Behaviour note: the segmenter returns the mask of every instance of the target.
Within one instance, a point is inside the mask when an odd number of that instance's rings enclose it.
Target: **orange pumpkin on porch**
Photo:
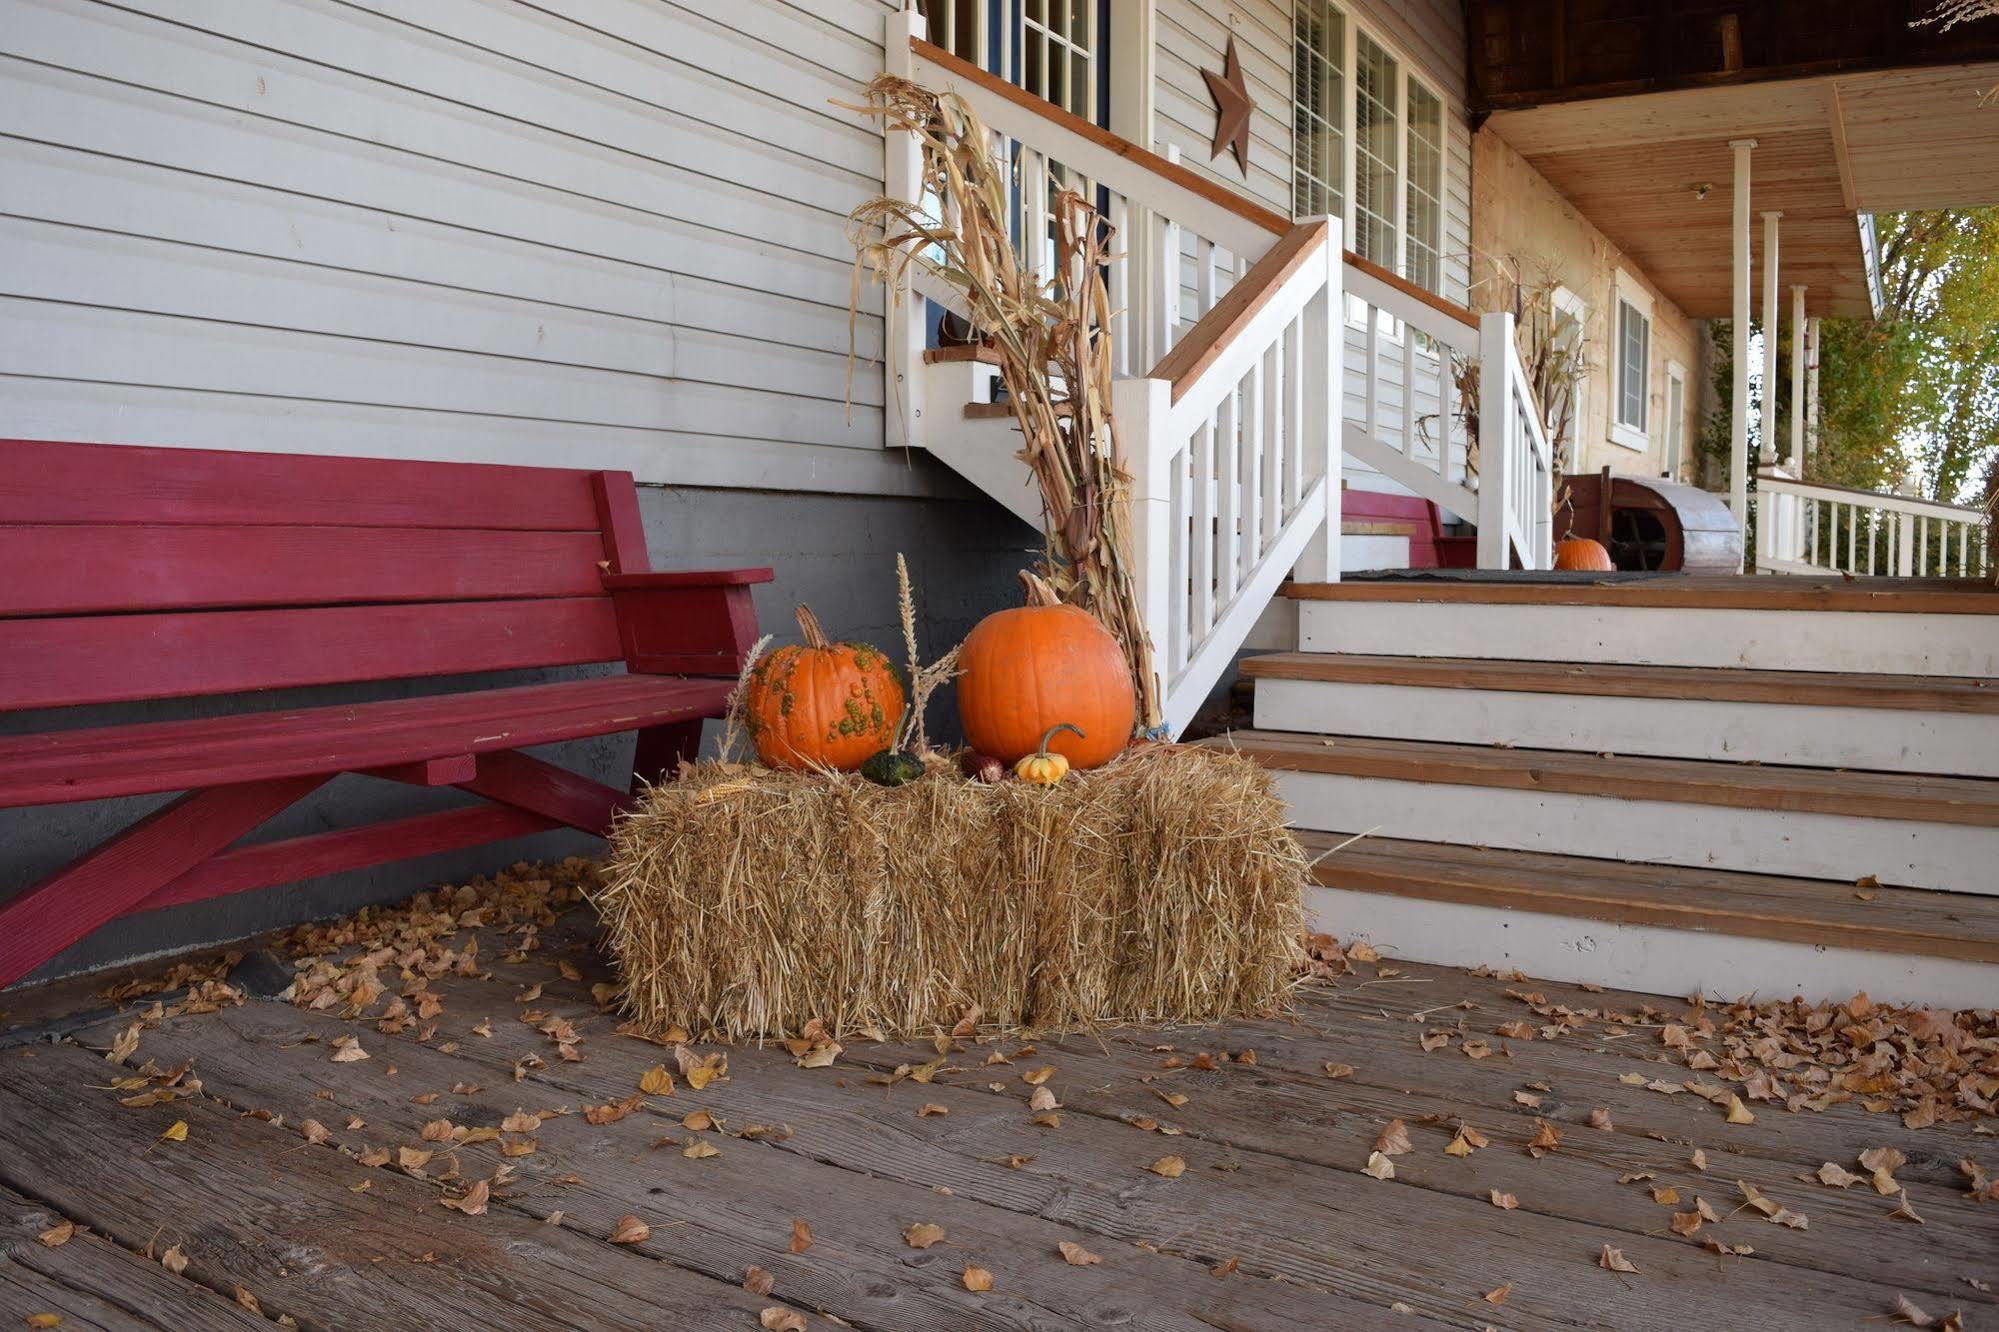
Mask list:
[[[1605,546],[1594,539],[1571,537],[1558,542],[1555,547],[1554,566],[1555,570],[1596,571],[1612,571],[1616,568]]]
[[[905,708],[905,692],[893,664],[880,650],[864,643],[830,643],[815,615],[801,604],[795,613],[805,643],[770,651],[756,665],[747,684],[744,705],[745,724],[761,761],[772,767],[791,769],[822,767],[843,771],[856,771],[867,759],[891,745]]]
[[[968,744],[1010,766],[1038,751],[1050,728],[1066,723],[1075,731],[1058,732],[1049,743],[1048,753],[1062,755],[1075,770],[1101,766],[1127,747],[1136,721],[1136,694],[1124,652],[1112,633],[1089,611],[1057,602],[1040,580],[1027,580],[1033,604],[990,614],[975,627],[960,649],[957,698]]]

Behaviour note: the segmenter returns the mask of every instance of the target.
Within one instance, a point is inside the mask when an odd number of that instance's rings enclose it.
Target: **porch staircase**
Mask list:
[[[1503,577],[1451,582],[1400,579],[1294,586],[1300,650],[1248,659],[1243,671],[1255,681],[1254,727],[1219,739],[1272,769],[1317,867],[1309,903],[1316,926],[1430,962],[1517,968],[1532,976],[1675,994],[1843,997],[1862,989],[1882,1000],[1953,1006],[1999,1005],[1999,591],[1961,582],[1663,578],[1563,584]]]
[[[1165,725],[1179,735],[1234,665],[1288,577],[1337,581],[1348,558],[1384,558],[1382,532],[1347,531],[1342,521],[1343,467],[1350,456],[1370,484],[1476,520],[1479,564],[1546,568],[1551,563],[1552,461],[1514,341],[1511,314],[1477,316],[1343,250],[1337,219],[1291,220],[1155,154],[1027,94],[926,41],[922,17],[908,9],[888,19],[891,71],[966,100],[1019,183],[1013,240],[1027,269],[1052,282],[1051,201],[1069,189],[1094,202],[1117,235],[1104,275],[1112,311],[1113,409],[1133,491],[1134,571],[1159,668]],[[898,443],[928,451],[1033,526],[1043,515],[1011,412],[995,398],[995,369],[978,350],[930,347],[925,300],[965,315],[953,291],[919,273],[890,313],[887,358]],[[887,188],[913,203],[925,199],[918,146],[904,135],[889,142]],[[1460,373],[1476,375],[1483,409],[1476,476],[1458,398]]]

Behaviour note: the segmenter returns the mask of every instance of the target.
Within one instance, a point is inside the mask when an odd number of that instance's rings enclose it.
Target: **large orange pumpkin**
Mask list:
[[[815,615],[802,604],[795,612],[805,644],[780,648],[765,655],[752,671],[745,696],[745,723],[760,759],[768,766],[791,769],[822,767],[843,771],[855,771],[871,756],[890,747],[905,707],[905,691],[891,662],[880,650],[863,643],[829,643]]]
[[[1555,549],[1554,568],[1558,570],[1593,571],[1614,571],[1616,567],[1607,550],[1600,542],[1590,538],[1569,537],[1557,543]]]
[[[1099,619],[1079,607],[1058,603],[1040,580],[1027,580],[1034,604],[990,614],[975,627],[960,649],[957,697],[967,741],[973,749],[1010,765],[1035,752],[1050,729],[1066,722],[1083,733],[1058,732],[1049,744],[1049,752],[1063,755],[1076,770],[1100,766],[1121,752],[1132,737],[1137,705],[1132,678],[1121,645]]]

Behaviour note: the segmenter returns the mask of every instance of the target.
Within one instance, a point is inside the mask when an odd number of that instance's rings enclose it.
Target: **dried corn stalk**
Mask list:
[[[922,204],[885,196],[869,200],[849,214],[849,235],[856,247],[855,304],[865,274],[884,284],[891,306],[903,297],[914,268],[960,294],[975,335],[992,346],[1025,444],[1020,454],[1037,479],[1043,506],[1046,547],[1040,571],[1065,601],[1095,613],[1121,642],[1139,690],[1145,727],[1161,723],[1159,694],[1133,574],[1131,489],[1111,412],[1111,311],[1102,273],[1111,254],[1112,228],[1078,193],[1064,189],[1051,202],[1055,233],[1051,274],[1024,264],[1007,231],[1014,189],[1046,191],[1049,179],[1015,180],[1011,168],[993,157],[990,134],[964,100],[885,73],[866,86],[863,112],[880,118],[889,134],[912,133],[921,145]]]

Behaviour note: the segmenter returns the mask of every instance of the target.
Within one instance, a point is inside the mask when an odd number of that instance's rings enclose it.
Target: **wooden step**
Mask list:
[[[925,349],[924,358],[925,364],[975,363],[996,366],[1000,364],[1000,355],[996,348],[979,344]]]
[[[1494,571],[1460,578],[1356,579],[1333,584],[1296,582],[1285,586],[1284,595],[1306,601],[1592,606],[1999,615],[1999,586],[1961,579],[1927,579],[1639,574],[1505,574]]]
[[[1317,858],[1313,878],[1324,887],[1495,907],[1619,923],[1651,925],[1797,943],[1999,964],[1999,898],[1880,887],[1864,900],[1852,884],[1364,837],[1334,852],[1348,837],[1338,833],[1306,832],[1298,834],[1308,858]]]
[[[1442,743],[1355,736],[1326,736],[1243,729],[1209,743],[1237,750],[1273,770],[1578,795],[1627,801],[1666,802],[1858,818],[1999,828],[1999,781],[1896,773],[1859,772]]]
[[[1447,658],[1381,656],[1328,653],[1285,653],[1249,658],[1242,663],[1243,674],[1262,679],[1627,698],[1800,705],[1999,716],[1999,680],[1970,677],[1943,677]]]
[[[1015,420],[1016,416],[1015,405],[1010,401],[989,403],[966,403],[963,409],[963,418],[972,420],[993,419]],[[1074,416],[1074,408],[1064,402],[1056,407],[1056,416],[1065,418]]]

